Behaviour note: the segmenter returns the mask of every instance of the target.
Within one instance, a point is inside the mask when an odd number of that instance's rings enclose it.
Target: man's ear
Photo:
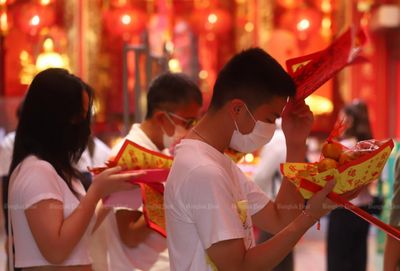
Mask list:
[[[152,119],[154,119],[159,125],[163,125],[163,124],[165,121],[165,113],[162,111],[155,111],[153,114]]]
[[[234,99],[228,102],[228,108],[229,112],[232,116],[236,116],[240,114],[244,108],[244,102],[242,100],[238,99]]]

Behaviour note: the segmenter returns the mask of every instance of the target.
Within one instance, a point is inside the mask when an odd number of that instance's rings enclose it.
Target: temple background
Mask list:
[[[325,48],[351,25],[358,24],[365,29],[369,41],[363,52],[364,61],[346,68],[313,95],[318,97],[309,102],[316,116],[313,133],[324,138],[332,128],[338,112],[343,105],[355,99],[364,99],[369,107],[375,138],[400,138],[399,102],[400,79],[400,27],[400,1],[366,0],[227,0],[107,0],[0,0],[1,57],[0,62],[0,125],[4,133],[14,129],[16,121],[15,110],[24,94],[31,79],[38,70],[45,68],[48,62],[66,67],[91,84],[96,90],[96,116],[93,128],[95,133],[108,143],[126,131],[127,121],[131,122],[142,118],[145,105],[145,92],[150,80],[159,73],[168,69],[188,73],[200,86],[207,105],[218,70],[233,54],[245,48],[259,46],[266,50],[284,66],[287,59],[311,53]],[[124,96],[124,88],[129,96]]]

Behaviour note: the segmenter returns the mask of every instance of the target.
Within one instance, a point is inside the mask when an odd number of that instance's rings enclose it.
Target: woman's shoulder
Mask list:
[[[40,158],[34,155],[29,155],[24,159],[22,163],[22,167],[29,169],[36,169],[51,170],[55,171],[54,167],[47,161]]]
[[[54,168],[49,162],[42,159],[34,155],[31,155],[27,157],[21,162],[20,167],[16,167],[16,174],[20,176],[28,175],[32,176],[34,175],[38,175],[50,177],[54,177],[58,174]]]

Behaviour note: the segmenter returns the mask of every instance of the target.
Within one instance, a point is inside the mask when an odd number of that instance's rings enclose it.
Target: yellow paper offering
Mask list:
[[[333,191],[338,194],[342,194],[368,184],[378,178],[382,171],[389,157],[394,146],[393,140],[388,140],[377,149],[358,158],[342,166],[336,168],[332,168],[322,172],[318,173],[318,163],[287,163],[281,164],[281,170],[282,174],[295,184],[304,198],[309,199],[315,190],[315,184],[322,187],[325,186],[326,182],[334,179],[337,181]]]
[[[163,169],[168,169],[172,166],[173,158],[169,156],[153,151],[147,149],[129,140],[125,140],[125,141],[117,155],[113,160],[109,162],[109,166],[121,166],[129,170],[147,170],[145,177],[149,178],[157,172],[155,172],[150,170]],[[163,197],[164,191],[163,183],[151,182],[142,183],[138,177],[137,182],[141,188],[141,192],[143,204],[143,210],[147,224],[152,229],[159,233],[166,238],[165,216],[164,209],[164,201]],[[163,176],[159,174],[158,176]]]
[[[153,151],[147,149],[129,140],[126,140],[115,158],[112,163],[114,165],[118,165],[126,168],[130,170],[141,169],[153,169],[170,168],[172,165],[173,158],[169,156]]]

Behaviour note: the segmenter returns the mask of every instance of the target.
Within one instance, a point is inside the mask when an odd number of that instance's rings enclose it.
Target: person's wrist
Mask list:
[[[313,214],[308,210],[304,209],[303,211],[302,209],[301,216],[302,216],[306,219],[311,223],[312,223],[311,225],[317,224],[317,228],[319,231],[320,227],[320,218],[317,216]]]
[[[304,162],[306,157],[306,147],[305,142],[301,143],[287,143],[287,157],[286,162]]]
[[[95,199],[99,200],[103,198],[104,196],[101,189],[100,188],[96,183],[92,183],[91,187],[90,185],[87,195],[88,194],[92,195]]]
[[[292,147],[296,148],[299,147],[306,146],[306,140],[308,139],[304,138],[306,139],[298,138],[286,138],[286,144],[288,147]]]

